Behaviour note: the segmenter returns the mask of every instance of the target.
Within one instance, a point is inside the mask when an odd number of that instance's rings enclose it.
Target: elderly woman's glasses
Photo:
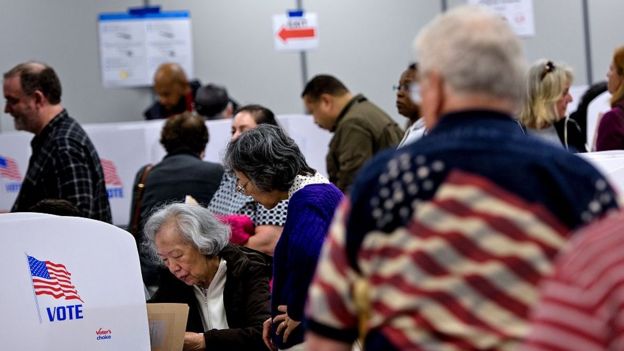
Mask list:
[[[238,192],[242,194],[247,195],[247,193],[246,188],[250,181],[248,180],[245,184],[241,185],[237,182],[235,190]]]
[[[542,72],[540,76],[540,81],[542,81],[548,73],[552,72],[555,70],[555,66],[553,62],[551,61],[547,61]]]

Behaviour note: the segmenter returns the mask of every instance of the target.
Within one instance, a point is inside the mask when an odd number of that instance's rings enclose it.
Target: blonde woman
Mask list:
[[[599,124],[597,133],[596,144],[596,151],[624,149],[624,46],[620,46],[614,52],[613,58],[607,74],[607,87],[612,96],[610,101],[612,109],[604,114]]]
[[[569,92],[573,77],[572,70],[565,65],[541,58],[533,64],[529,70],[527,86],[527,93],[520,117],[522,124],[526,127],[529,134],[536,135],[554,144],[561,145],[567,149],[572,149],[576,151],[585,152],[586,148],[582,141],[580,129],[577,123],[573,120],[566,118],[567,105],[573,100]]]

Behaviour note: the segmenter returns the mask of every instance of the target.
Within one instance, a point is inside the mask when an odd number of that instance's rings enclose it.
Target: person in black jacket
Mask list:
[[[202,117],[189,113],[184,113],[169,118],[165,123],[161,132],[160,142],[167,152],[166,156],[143,177],[146,170],[144,166],[136,173],[132,199],[129,229],[135,236],[139,245],[142,241],[142,225],[149,216],[153,210],[164,203],[181,202],[185,199],[186,195],[190,195],[201,205],[208,205],[219,186],[224,170],[220,164],[201,160],[209,138],[208,130]],[[140,248],[143,278],[146,285],[151,286],[157,285],[157,269],[151,265]],[[134,215],[138,206],[138,216]]]
[[[156,212],[150,217],[145,226],[146,243],[156,258],[167,267],[171,274],[161,281],[160,287],[150,302],[167,302],[186,303],[190,307],[184,343],[184,350],[265,350],[262,338],[262,324],[269,316],[269,295],[270,259],[264,254],[248,249],[228,244],[230,228],[218,221],[208,209],[194,204],[175,203],[167,205]]]

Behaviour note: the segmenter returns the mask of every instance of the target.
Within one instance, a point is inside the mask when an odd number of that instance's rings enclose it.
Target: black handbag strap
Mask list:
[[[140,211],[147,177],[153,167],[152,163],[144,166],[142,174],[139,181],[136,186],[135,193],[135,197],[133,213],[130,229],[130,231],[135,237],[138,235],[140,216]]]

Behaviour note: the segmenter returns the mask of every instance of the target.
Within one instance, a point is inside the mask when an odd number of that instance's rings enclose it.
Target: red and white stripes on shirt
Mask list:
[[[624,350],[624,211],[582,230],[577,235],[558,260],[553,275],[543,283],[540,302],[533,312],[533,320],[532,329],[522,350],[565,350],[569,351],[616,350]]]

